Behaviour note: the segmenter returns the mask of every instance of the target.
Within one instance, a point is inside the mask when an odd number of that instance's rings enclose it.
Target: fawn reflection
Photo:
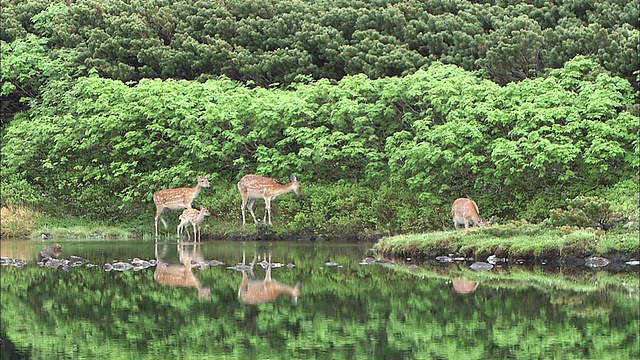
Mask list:
[[[164,262],[160,257],[158,253],[158,243],[155,249],[157,264],[154,274],[154,279],[158,284],[182,287],[193,288],[197,288],[199,299],[211,300],[210,288],[202,287],[200,280],[194,275],[193,270],[192,259],[196,262],[201,262],[203,258],[200,247],[200,243],[188,243],[178,242],[178,251],[180,264],[172,264]]]
[[[266,266],[267,268],[264,280],[254,280],[255,276],[253,272],[253,267],[256,257],[250,266],[245,265],[245,255],[243,252],[243,261],[241,266],[235,267],[242,272],[242,281],[238,291],[238,295],[243,302],[247,304],[255,305],[267,302],[271,302],[284,295],[289,296],[293,304],[297,303],[297,299],[300,295],[301,291],[301,281],[298,281],[293,287],[280,283],[272,278],[271,273],[272,268],[271,257],[271,252],[269,255],[269,260]]]
[[[453,280],[453,286],[455,291],[460,294],[467,294],[475,292],[478,286],[478,283],[474,281],[469,280],[465,278],[459,278]]]

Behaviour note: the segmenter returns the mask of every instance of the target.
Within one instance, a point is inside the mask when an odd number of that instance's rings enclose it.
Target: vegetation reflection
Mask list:
[[[238,298],[239,273],[224,266],[206,266],[214,259],[229,263],[240,258],[242,247],[212,248],[213,244],[159,243],[156,268],[107,272],[101,267],[74,267],[68,272],[29,263],[21,268],[6,266],[0,267],[2,336],[8,342],[21,353],[32,358],[107,358],[116,353],[122,358],[148,359],[157,357],[192,358],[314,358],[318,357],[395,359],[424,358],[529,358],[533,353],[545,358],[630,358],[638,352],[638,286],[636,273],[611,274],[606,272],[509,268],[496,268],[490,271],[475,272],[465,264],[431,266],[423,264],[410,268],[403,263],[359,265],[363,247],[353,249],[339,246],[293,245],[285,249],[281,243],[272,247],[274,261],[296,263],[295,267],[254,268],[256,278],[264,279],[268,270],[283,284],[305,283],[304,294],[294,307],[287,300],[248,305]],[[194,283],[188,287],[162,285],[155,275],[165,265],[178,267],[185,279],[193,275]],[[92,253],[79,253],[93,262],[122,257],[100,249]],[[155,243],[135,244],[130,254],[155,254]],[[203,301],[194,289],[209,288],[209,300]],[[64,243],[65,253],[76,253],[70,244]],[[324,265],[329,259],[338,266]]]

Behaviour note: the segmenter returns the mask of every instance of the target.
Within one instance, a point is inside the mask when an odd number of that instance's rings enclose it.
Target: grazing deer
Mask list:
[[[271,215],[271,201],[278,196],[293,191],[297,196],[301,196],[301,187],[296,177],[292,175],[288,184],[281,184],[271,178],[254,175],[245,175],[237,184],[239,190],[242,198],[242,203],[241,207],[242,213],[243,225],[245,225],[245,207],[248,208],[256,224],[258,223],[252,208],[256,199],[264,199],[266,207],[265,216],[262,221],[265,222],[268,214],[268,224],[272,226]]]
[[[192,260],[202,260],[202,255],[197,247],[196,243],[185,245],[178,242],[178,251],[181,264],[172,264],[166,263],[159,258],[156,244],[156,256],[157,264],[154,273],[154,280],[161,285],[166,285],[198,289],[198,298],[210,300],[210,288],[203,287],[198,279],[194,274],[192,270]],[[187,252],[186,247],[193,246],[192,252]]]
[[[210,211],[205,207],[201,205],[200,210],[192,209],[194,208],[185,209],[179,217],[180,223],[177,228],[177,237],[179,238],[181,233],[183,229],[187,224],[191,224],[193,226],[194,236],[194,241],[201,240],[201,227],[205,217],[211,215]],[[190,234],[187,228],[186,231],[189,241],[190,239]]]
[[[271,277],[271,254],[269,254],[269,262],[264,280],[250,280],[247,271],[246,267],[242,266],[242,281],[238,291],[239,298],[246,304],[255,305],[276,300],[280,296],[285,295],[289,296],[293,304],[297,303],[297,299],[300,295],[301,291],[301,281],[298,281],[294,287],[289,286],[278,282]],[[245,262],[245,257],[243,252],[243,266]],[[253,276],[253,271],[249,270]]]
[[[492,220],[486,221],[479,217],[479,211],[477,205],[474,201],[464,198],[459,198],[454,201],[452,208],[452,215],[455,229],[459,230],[459,225],[464,224],[465,230],[468,230],[471,226],[483,227],[490,226]]]
[[[178,210],[190,208],[193,201],[198,195],[201,189],[210,186],[209,178],[211,174],[208,174],[203,177],[197,176],[197,185],[193,188],[180,188],[160,190],[153,195],[153,199],[156,206],[155,225],[155,236],[158,237],[158,219],[161,220],[166,229],[167,225],[165,221],[161,216],[165,210]]]

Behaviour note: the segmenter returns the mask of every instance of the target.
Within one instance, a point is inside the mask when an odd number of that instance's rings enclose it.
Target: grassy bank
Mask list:
[[[510,222],[470,231],[417,231],[408,226],[402,226],[402,231],[376,227],[374,223],[364,225],[355,215],[358,209],[343,209],[329,212],[324,218],[332,220],[323,223],[322,227],[311,225],[316,223],[310,217],[318,212],[315,207],[307,204],[308,210],[295,208],[312,201],[303,202],[291,196],[283,197],[278,204],[278,212],[273,227],[251,222],[242,227],[239,214],[235,214],[229,205],[227,211],[219,211],[205,221],[203,229],[204,241],[217,239],[234,240],[268,240],[365,241],[376,242],[375,247],[379,253],[389,257],[400,258],[407,257],[424,260],[451,254],[483,260],[490,255],[505,258],[532,260],[545,259],[582,258],[593,255],[620,254],[627,258],[640,258],[640,249],[637,223],[631,221],[629,226],[617,222],[617,228],[606,231],[574,226],[556,226],[550,220],[537,225],[524,222]],[[2,207],[2,236],[21,237],[39,237],[46,234],[56,238],[116,238],[123,239],[153,236],[153,214],[132,220],[129,224],[115,221],[96,221],[76,216],[56,218],[21,207]],[[167,239],[175,239],[178,212],[170,212],[164,216],[169,225],[166,229],[161,228],[161,235]],[[261,219],[263,208],[259,208],[256,215]],[[394,233],[413,233],[409,235],[390,236]],[[213,204],[212,208],[223,207]]]
[[[70,216],[63,219],[51,217],[46,214],[35,211],[27,207],[9,205],[1,207],[0,220],[0,233],[1,237],[15,237],[19,238],[40,237],[44,236],[48,237],[87,238],[131,238],[139,236],[139,230],[125,224],[108,223],[107,221],[96,221],[85,219],[81,217]]]
[[[374,247],[382,255],[398,258],[409,257],[421,260],[433,259],[438,256],[452,254],[456,256],[471,257],[478,259],[485,259],[492,254],[500,258],[532,260],[543,259],[563,259],[576,256],[593,256],[617,254],[630,258],[640,257],[638,230],[611,232],[605,232],[600,230],[569,227],[554,228],[549,226],[515,222],[509,224],[465,231],[449,231],[387,237],[380,240]]]

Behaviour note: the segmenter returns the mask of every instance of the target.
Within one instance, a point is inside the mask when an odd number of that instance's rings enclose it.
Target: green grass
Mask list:
[[[449,231],[410,235],[402,235],[383,238],[374,247],[378,252],[398,257],[419,255],[434,256],[452,254],[467,256],[479,257],[497,254],[503,257],[519,257],[526,258],[537,257],[550,254],[561,257],[576,253],[599,255],[618,252],[635,256],[640,253],[638,231],[622,232],[605,232],[592,229],[566,228],[551,228],[540,225],[521,223],[512,223],[488,228],[473,229],[468,231]]]
[[[129,228],[121,224],[109,225],[99,221],[92,221],[76,217],[68,217],[63,219],[42,218],[31,233],[31,237],[40,237],[43,233],[51,235],[55,238],[57,237],[74,238],[120,238],[124,239],[138,237],[139,233],[134,229]]]

